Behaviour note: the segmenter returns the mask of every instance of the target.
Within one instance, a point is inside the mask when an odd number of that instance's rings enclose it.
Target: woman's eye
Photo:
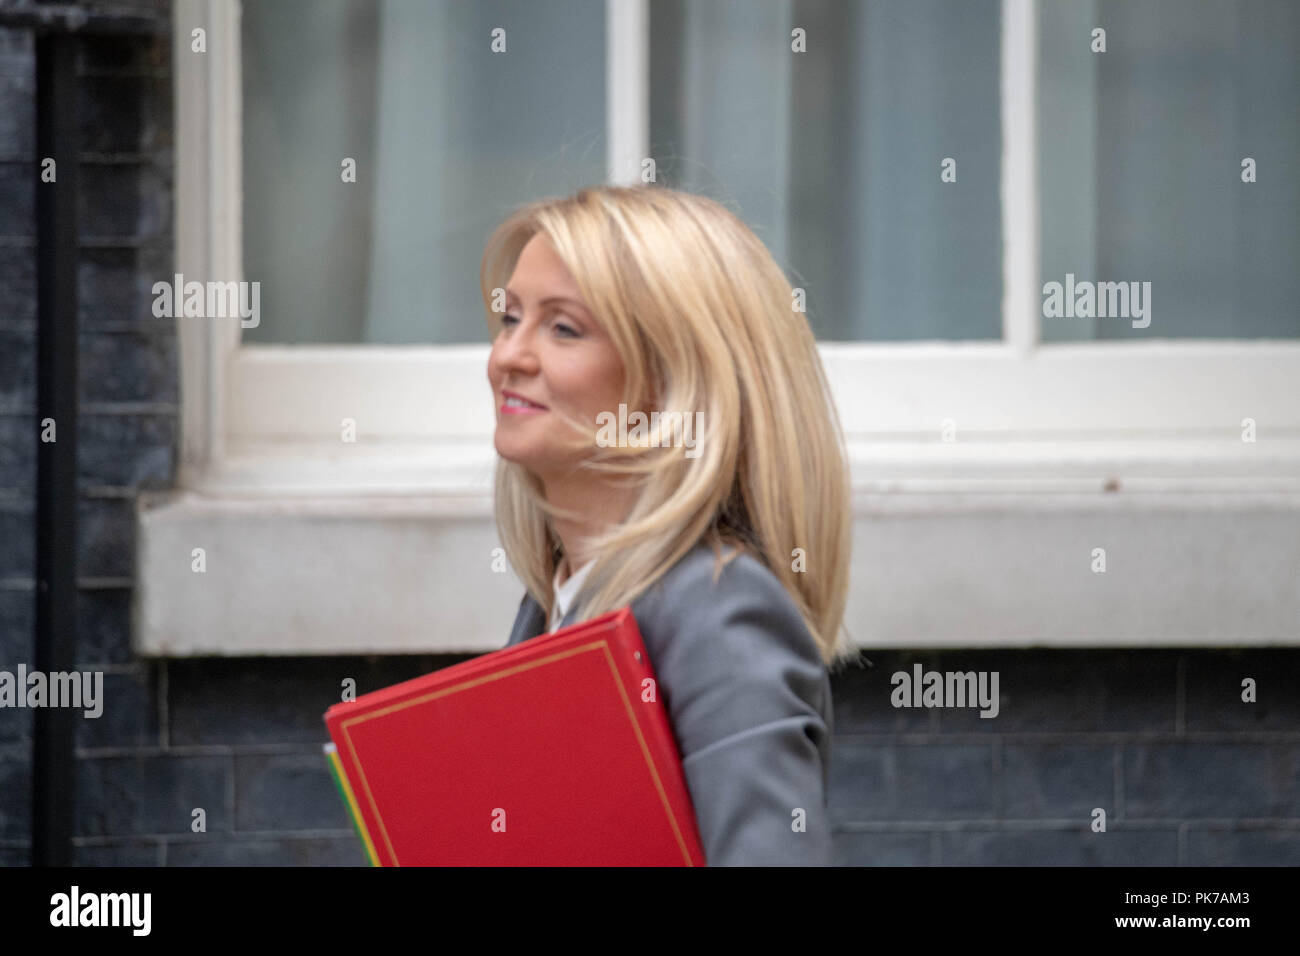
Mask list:
[[[566,323],[557,321],[552,325],[562,337],[581,337],[581,332],[577,329]],[[509,327],[521,321],[519,317],[508,313],[502,315],[500,321],[502,327]]]

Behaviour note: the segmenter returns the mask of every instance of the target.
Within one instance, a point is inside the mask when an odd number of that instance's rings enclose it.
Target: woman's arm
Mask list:
[[[713,556],[706,548],[695,551],[640,600],[634,608],[668,708],[709,865],[831,865],[833,860],[825,791],[831,729],[829,680],[816,646],[795,605],[778,580],[754,558],[744,555],[726,565],[716,585],[712,580]]]

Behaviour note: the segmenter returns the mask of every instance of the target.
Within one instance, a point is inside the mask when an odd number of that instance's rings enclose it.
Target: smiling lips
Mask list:
[[[503,391],[504,401],[500,408],[501,412],[505,414],[526,414],[539,413],[546,410],[545,406],[532,402],[512,392]]]

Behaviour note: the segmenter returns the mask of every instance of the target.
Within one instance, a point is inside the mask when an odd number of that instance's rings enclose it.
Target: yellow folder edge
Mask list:
[[[369,862],[372,867],[380,866],[376,850],[363,824],[358,804],[346,778],[336,747],[332,742],[324,745],[323,749],[334,781],[347,808],[354,826],[365,848]]]

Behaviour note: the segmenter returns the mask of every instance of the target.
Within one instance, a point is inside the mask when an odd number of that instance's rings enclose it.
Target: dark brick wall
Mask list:
[[[833,748],[831,797],[839,858],[845,865],[1296,865],[1300,858],[1300,657],[1292,649],[1258,649],[1237,651],[1122,650],[892,652],[870,655],[871,666],[844,675],[834,683],[836,731]],[[997,718],[979,718],[977,710],[893,708],[890,675],[919,663],[936,671],[998,671],[1001,707]],[[1242,679],[1257,682],[1258,702],[1242,703]],[[1091,831],[1092,810],[1105,810],[1106,833]]]
[[[129,630],[134,548],[132,510],[137,491],[173,483],[177,450],[177,356],[174,324],[151,316],[150,284],[171,275],[173,153],[169,40],[159,37],[83,38],[79,58],[82,202],[79,209],[81,353],[79,615],[77,668],[106,671],[103,717],[78,722],[76,858],[90,865],[361,864],[364,857],[321,760],[322,714],[349,675],[363,693],[456,662],[460,657],[380,657],[150,661],[132,656]],[[1300,864],[1300,665],[1294,651],[1132,651],[873,653],[870,667],[837,676],[831,798],[840,862],[847,864]],[[0,670],[33,661],[34,596],[35,370],[34,80],[32,35],[24,29],[0,29]],[[991,721],[969,712],[893,709],[889,675],[918,661],[937,670],[998,670],[1002,713]],[[26,864],[30,845],[31,711],[0,709],[0,863]],[[1240,702],[1241,678],[1259,681],[1260,703]],[[1106,809],[1107,833],[1090,832],[1092,808]],[[206,810],[207,833],[191,833],[191,811]]]

